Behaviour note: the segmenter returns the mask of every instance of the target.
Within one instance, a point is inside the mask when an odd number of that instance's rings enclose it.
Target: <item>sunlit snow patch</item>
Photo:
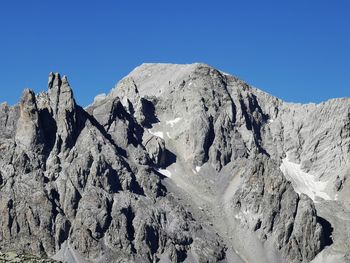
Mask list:
[[[178,118],[180,117],[176,118],[173,120],[166,121],[166,124],[171,126],[172,127],[182,119],[183,118]]]
[[[149,129],[148,128],[148,132],[155,136],[159,137],[163,139],[164,139],[164,137],[163,132],[157,131],[153,131]]]
[[[320,181],[313,175],[305,172],[301,170],[301,165],[289,161],[287,156],[287,158],[283,159],[282,163],[280,168],[287,180],[291,181],[295,191],[299,194],[302,193],[308,195],[314,202],[316,198],[321,198],[325,200],[331,200],[330,196],[325,192],[325,189],[328,183],[329,182],[324,182]]]
[[[172,176],[171,172],[165,169],[159,169],[158,172],[165,176],[169,178],[171,178],[171,174]]]

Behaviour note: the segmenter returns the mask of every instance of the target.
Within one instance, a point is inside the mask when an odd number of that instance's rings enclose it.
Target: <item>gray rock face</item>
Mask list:
[[[100,262],[121,261],[155,262],[157,258],[164,257],[173,262],[178,262],[189,254],[198,259],[207,258],[214,262],[225,258],[225,247],[218,237],[204,230],[171,194],[167,194],[155,169],[145,164],[154,162],[158,165],[162,160],[162,152],[164,145],[155,138],[156,145],[144,147],[141,143],[143,129],[124,109],[116,100],[101,106],[102,110],[96,107],[91,116],[75,103],[72,91],[66,79],[61,79],[58,74],[50,74],[48,93],[43,93],[36,96],[31,90],[25,90],[19,106],[12,108],[2,104],[1,119],[17,118],[8,120],[2,128],[1,139],[1,190],[0,246],[2,251],[23,250],[39,255],[53,256],[68,242],[70,248],[77,254],[89,260]],[[128,157],[134,153],[143,156],[146,161],[134,162],[136,158]],[[198,249],[199,244],[205,247],[208,251]]]
[[[235,217],[239,219],[242,223],[247,225],[259,236],[261,240],[273,239],[284,257],[288,258],[291,262],[308,262],[313,259],[318,252],[322,249],[324,245],[322,240],[324,235],[322,227],[317,221],[316,212],[315,208],[311,200],[303,194],[299,196],[295,192],[290,182],[287,182],[276,164],[264,158],[256,158],[256,162],[248,161],[246,174],[243,174],[244,177],[242,187],[235,194],[233,198],[233,205],[230,209]]]
[[[70,262],[308,262],[321,255],[326,260],[346,252],[340,243],[347,239],[338,230],[343,220],[326,210],[335,202],[347,211],[346,199],[348,188],[350,141],[350,99],[338,99],[319,104],[302,105],[286,103],[248,85],[242,81],[203,64],[181,65],[159,64],[143,64],[128,75],[106,96],[100,96],[86,110],[76,104],[66,77],[50,73],[47,92],[36,94],[26,89],[19,104],[12,107],[0,104],[0,251],[20,250],[40,256],[45,255]],[[332,226],[336,235],[330,240]]]

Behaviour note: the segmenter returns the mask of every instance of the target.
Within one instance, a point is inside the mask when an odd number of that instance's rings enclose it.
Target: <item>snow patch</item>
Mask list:
[[[326,200],[331,200],[330,196],[325,192],[326,187],[329,181],[319,181],[316,176],[305,172],[301,170],[301,165],[289,161],[288,156],[284,160],[283,158],[280,168],[287,180],[291,181],[294,189],[298,194],[302,193],[307,195],[315,202],[315,198],[320,198]]]
[[[171,126],[172,127],[182,119],[183,118],[178,118],[180,117],[176,118],[172,120],[166,121],[166,124]]]
[[[167,137],[170,139],[171,139],[170,133],[168,132],[166,132]]]
[[[169,178],[171,178],[172,175],[170,171],[165,169],[159,169],[158,172],[165,176]]]
[[[163,132],[159,131],[153,131],[149,129],[148,128],[148,132],[153,135],[158,137],[164,139],[164,135]]]

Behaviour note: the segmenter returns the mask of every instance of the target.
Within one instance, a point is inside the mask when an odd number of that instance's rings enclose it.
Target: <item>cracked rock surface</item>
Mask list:
[[[47,91],[37,94],[25,89],[18,105],[10,106],[3,102],[0,107],[0,252],[20,251],[65,262],[333,262],[349,262],[348,247],[344,244],[350,241],[342,229],[350,229],[349,187],[347,178],[350,172],[350,99],[335,99],[319,104],[300,104],[286,103],[245,83],[238,79],[204,64],[179,65],[167,64],[143,64],[122,79],[108,95],[97,97],[91,105],[84,109],[75,102],[72,90],[66,77],[50,73]]]

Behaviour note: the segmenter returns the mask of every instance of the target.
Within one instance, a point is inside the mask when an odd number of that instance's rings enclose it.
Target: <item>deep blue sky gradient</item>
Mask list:
[[[142,1],[72,0],[68,1],[34,0],[2,0],[0,6],[0,101],[8,101],[11,105],[17,102],[23,89],[28,87],[36,91],[46,90],[48,73],[54,70],[67,75],[74,90],[77,101],[84,106],[90,103],[97,94],[109,91],[118,81],[135,67],[144,62],[158,62],[183,63],[204,62],[241,78],[251,84],[285,100],[296,102],[318,102],[335,97],[350,97],[350,1],[344,0],[328,1],[324,0],[268,1],[242,1],[225,0],[210,1],[180,0],[176,1],[156,0]]]

